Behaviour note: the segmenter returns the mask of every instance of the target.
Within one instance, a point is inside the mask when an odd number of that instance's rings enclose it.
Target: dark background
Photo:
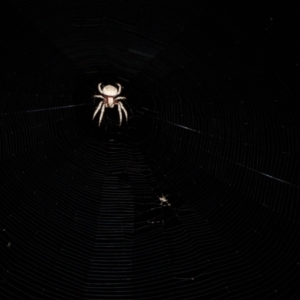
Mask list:
[[[1,3],[0,15],[1,171],[0,242],[0,299],[179,299],[299,299],[300,270],[299,245],[299,174],[300,128],[298,98],[300,51],[299,47],[298,16],[295,7],[289,7],[281,1],[237,1],[229,5],[225,2],[203,1],[193,5],[191,1],[176,1],[14,0]],[[119,127],[117,108],[106,110],[101,126],[97,126],[99,114],[92,122],[92,115],[100,99],[93,99],[99,82],[106,84],[122,83],[129,120]],[[170,206],[161,206],[158,196],[167,195]]]

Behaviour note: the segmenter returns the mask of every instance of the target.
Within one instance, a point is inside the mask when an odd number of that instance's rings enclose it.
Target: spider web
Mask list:
[[[271,6],[260,3],[256,6],[215,7],[208,1],[198,10],[186,2],[179,1],[170,6],[160,1],[44,1],[16,0],[1,9],[1,133],[0,285],[0,299],[223,299],[298,299],[299,293],[299,168],[299,117],[298,96],[299,60],[295,19],[285,20],[283,4],[275,1]],[[100,80],[122,84],[129,120],[120,126],[117,109],[106,110],[100,128],[92,117],[97,102],[93,98]],[[170,205],[165,205],[158,199],[165,195]]]

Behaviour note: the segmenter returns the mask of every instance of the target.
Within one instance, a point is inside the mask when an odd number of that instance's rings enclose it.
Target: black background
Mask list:
[[[238,1],[228,4],[224,2],[204,1],[194,4],[190,1],[174,1],[14,0],[1,5],[0,14],[1,161],[0,254],[0,299],[298,299],[300,278],[299,237],[300,142],[299,99],[299,22],[295,7],[289,7],[281,1]],[[92,116],[100,99],[93,99],[99,82],[106,84],[120,83],[129,120],[119,127],[117,108],[106,110],[100,128]],[[163,206],[158,199],[165,194],[171,206]]]

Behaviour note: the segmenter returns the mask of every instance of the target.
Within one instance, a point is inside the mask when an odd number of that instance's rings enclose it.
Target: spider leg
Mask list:
[[[120,96],[113,99],[115,100],[128,99],[126,97]]]
[[[122,115],[121,108],[120,104],[122,103],[119,102],[118,104],[117,102],[119,115],[120,121],[119,127],[120,125],[121,127],[122,119]]]
[[[101,94],[103,94],[102,89],[101,87],[102,83],[99,83],[98,86],[98,90],[99,90]]]
[[[118,87],[117,95],[119,95],[121,92],[122,87],[121,86],[119,83],[115,83],[119,86]]]
[[[128,120],[128,115],[126,109],[124,107],[122,102],[118,102],[119,105],[123,111],[125,115],[126,119],[127,122]]]
[[[104,111],[106,107],[105,103],[102,107],[99,120],[99,125],[97,126],[100,126],[102,119]]]
[[[99,95],[95,95],[92,97],[99,98],[105,99],[103,96]]]
[[[103,101],[101,101],[98,106],[93,115],[93,119],[92,117],[93,120],[94,118],[100,109],[103,103]]]

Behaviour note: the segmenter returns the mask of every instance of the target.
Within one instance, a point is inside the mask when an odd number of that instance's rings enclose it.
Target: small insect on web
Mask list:
[[[100,126],[103,116],[104,112],[106,108],[113,108],[117,104],[118,108],[120,123],[120,127],[122,123],[122,113],[123,111],[127,122],[128,120],[128,115],[126,110],[123,104],[120,100],[124,100],[127,98],[123,96],[118,96],[121,92],[122,88],[120,84],[118,82],[117,84],[118,88],[112,85],[107,85],[102,88],[102,83],[98,83],[98,89],[101,94],[102,95],[94,95],[95,98],[100,98],[104,99],[100,102],[93,115],[93,119],[94,119],[96,115],[100,110],[100,115],[99,122],[98,126]]]

